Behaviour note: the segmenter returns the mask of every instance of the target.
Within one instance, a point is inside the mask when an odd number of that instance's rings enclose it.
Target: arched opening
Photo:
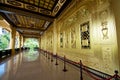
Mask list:
[[[0,28],[0,50],[5,50],[10,48],[9,44],[10,46],[10,32],[4,28],[3,29],[1,25]]]
[[[16,32],[15,43],[15,48],[19,48],[19,34],[20,33]]]
[[[39,47],[39,43],[38,39],[34,38],[26,38],[25,40],[24,47],[26,47],[30,49],[31,50],[33,50]]]

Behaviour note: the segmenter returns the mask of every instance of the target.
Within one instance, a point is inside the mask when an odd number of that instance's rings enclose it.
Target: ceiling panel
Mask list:
[[[57,18],[64,8],[67,7],[68,3],[69,3],[73,0],[4,0],[0,1],[0,7],[1,5],[0,12],[0,13],[5,14],[5,16],[9,23],[13,25],[21,34],[29,36],[31,35],[34,36],[32,35],[36,36],[35,35],[39,36],[43,34],[46,29],[47,31],[47,29],[50,25],[51,24],[52,24],[55,18]]]
[[[33,29],[31,28],[39,29],[43,27],[46,21],[44,20],[34,18],[30,17],[23,16],[19,15],[15,15],[18,21],[16,21],[20,23],[16,26],[21,27],[25,27],[30,28]],[[10,17],[12,18],[11,15]],[[14,20],[14,22],[15,22],[15,21]]]
[[[31,11],[43,14],[44,15],[55,17],[63,6],[67,4],[64,3],[67,3],[71,1],[72,0],[3,0],[3,2],[1,2],[1,3],[16,7],[17,8],[19,8]]]
[[[12,22],[16,25],[17,29],[20,33],[26,35],[24,34],[31,35],[40,35],[40,32],[42,32],[46,30],[50,24],[51,22],[44,20],[38,19],[31,17],[25,16],[14,14],[6,14],[8,15],[11,20],[12,18]]]

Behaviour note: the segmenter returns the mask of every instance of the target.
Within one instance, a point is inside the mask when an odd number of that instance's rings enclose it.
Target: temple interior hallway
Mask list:
[[[22,52],[13,57],[12,57],[0,64],[0,80],[80,80],[80,74],[79,69],[69,64],[67,64],[67,67],[66,65],[68,71],[66,72],[61,71],[63,70],[63,62],[60,60],[58,60],[58,64],[56,67],[55,63],[55,59],[54,58],[53,62],[42,54],[37,51],[25,51],[23,52]],[[85,75],[85,74],[83,75],[84,80],[93,80],[89,78]]]

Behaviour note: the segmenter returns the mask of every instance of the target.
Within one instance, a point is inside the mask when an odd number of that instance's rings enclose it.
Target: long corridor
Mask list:
[[[12,57],[0,64],[0,80],[80,80],[80,74],[79,69],[69,64],[67,64],[67,70],[69,71],[65,72],[63,70],[63,63],[60,59],[58,62],[58,65],[55,65],[55,60],[54,58],[53,62],[42,54],[37,51],[25,51],[21,53],[20,53],[13,57]],[[90,78],[84,77],[84,80],[91,80]]]

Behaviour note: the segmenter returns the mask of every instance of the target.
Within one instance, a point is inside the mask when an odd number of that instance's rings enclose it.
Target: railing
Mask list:
[[[3,58],[11,55],[11,49],[7,49],[9,50],[4,50],[0,51],[0,58]]]
[[[5,50],[1,50],[0,53],[0,59],[3,59],[11,56],[12,52],[12,49],[9,49]],[[18,48],[17,48],[15,49],[15,53],[17,53],[21,50]],[[21,49],[23,50],[25,48],[22,47]]]
[[[39,47],[34,47],[34,50],[39,50]]]
[[[64,67],[63,71],[66,72],[67,71],[66,66],[66,62],[75,66],[80,69],[80,80],[83,80],[83,78],[82,74],[84,73],[88,74],[88,76],[95,80],[120,80],[120,75],[119,77],[118,72],[119,71],[115,70],[115,74],[113,76],[102,72],[91,68],[84,65],[83,66],[81,59],[80,62],[75,62],[66,58],[66,56],[62,57],[57,54],[55,55],[54,56],[52,52],[51,54],[51,52],[40,49],[40,52],[41,50],[43,54],[47,57],[48,57],[49,60],[51,56],[51,61],[52,61],[54,57],[56,60],[56,61],[55,65],[59,65],[58,64],[57,60],[58,61],[57,59],[59,59],[63,61],[64,63]]]

